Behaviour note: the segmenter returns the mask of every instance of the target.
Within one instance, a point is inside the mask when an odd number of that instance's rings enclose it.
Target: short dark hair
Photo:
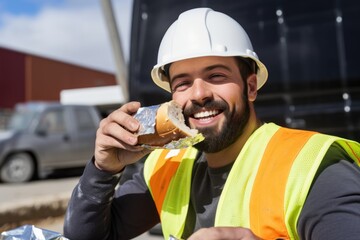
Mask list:
[[[169,70],[171,63],[168,64],[167,63],[164,67],[163,65],[163,74],[169,79],[170,79],[170,75]]]
[[[235,56],[238,65],[241,76],[243,78],[244,82],[250,75],[255,74],[257,73],[258,69],[258,67],[255,61],[250,58],[236,57]]]

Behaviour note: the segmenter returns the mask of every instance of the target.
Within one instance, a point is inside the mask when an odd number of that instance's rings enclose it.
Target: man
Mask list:
[[[154,150],[145,161],[144,169],[116,189],[122,171],[128,165],[136,162],[150,152],[137,144],[136,133],[140,124],[131,116],[141,107],[137,101],[126,104],[102,121],[98,130],[94,158],[87,166],[71,198],[65,220],[64,234],[71,239],[130,239],[146,231],[161,221],[165,240],[171,237],[194,240],[205,239],[360,239],[360,170],[359,166],[360,146],[356,142],[313,132],[287,129],[271,123],[263,123],[257,118],[253,104],[256,99],[257,91],[267,80],[267,71],[253,50],[249,38],[241,26],[227,15],[205,8],[200,8],[184,12],[165,34],[159,49],[158,63],[151,72],[155,83],[172,94],[172,99],[181,105],[188,125],[199,130],[205,137],[204,141],[193,147],[181,150]]]

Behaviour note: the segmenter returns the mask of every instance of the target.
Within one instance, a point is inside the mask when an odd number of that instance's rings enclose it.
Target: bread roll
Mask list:
[[[160,147],[165,145],[172,141],[177,140],[188,137],[195,137],[199,132],[195,129],[190,129],[185,123],[185,121],[181,107],[174,101],[170,101],[162,104],[158,108],[156,113],[155,124],[154,128],[155,132],[150,134],[143,134],[138,136],[138,143],[147,145],[152,146],[156,146]]]

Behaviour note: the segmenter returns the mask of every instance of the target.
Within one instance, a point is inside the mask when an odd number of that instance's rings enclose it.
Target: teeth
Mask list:
[[[219,111],[217,110],[213,110],[211,111],[207,111],[196,113],[194,115],[195,118],[204,118],[217,115]]]

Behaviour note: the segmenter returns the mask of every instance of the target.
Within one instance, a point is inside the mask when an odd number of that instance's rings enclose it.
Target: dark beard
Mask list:
[[[250,108],[248,100],[246,94],[242,94],[243,101],[244,107],[243,111],[239,112],[230,112],[228,104],[225,102],[213,101],[205,103],[202,107],[211,109],[210,106],[212,106],[218,109],[222,109],[226,119],[219,133],[216,133],[213,128],[199,128],[198,130],[204,135],[205,139],[201,142],[193,146],[199,150],[208,153],[214,153],[222,150],[226,148],[232,144],[242,135],[247,124],[249,120],[250,114]],[[189,115],[188,114],[186,118],[187,120]],[[186,111],[184,109],[184,114]]]

